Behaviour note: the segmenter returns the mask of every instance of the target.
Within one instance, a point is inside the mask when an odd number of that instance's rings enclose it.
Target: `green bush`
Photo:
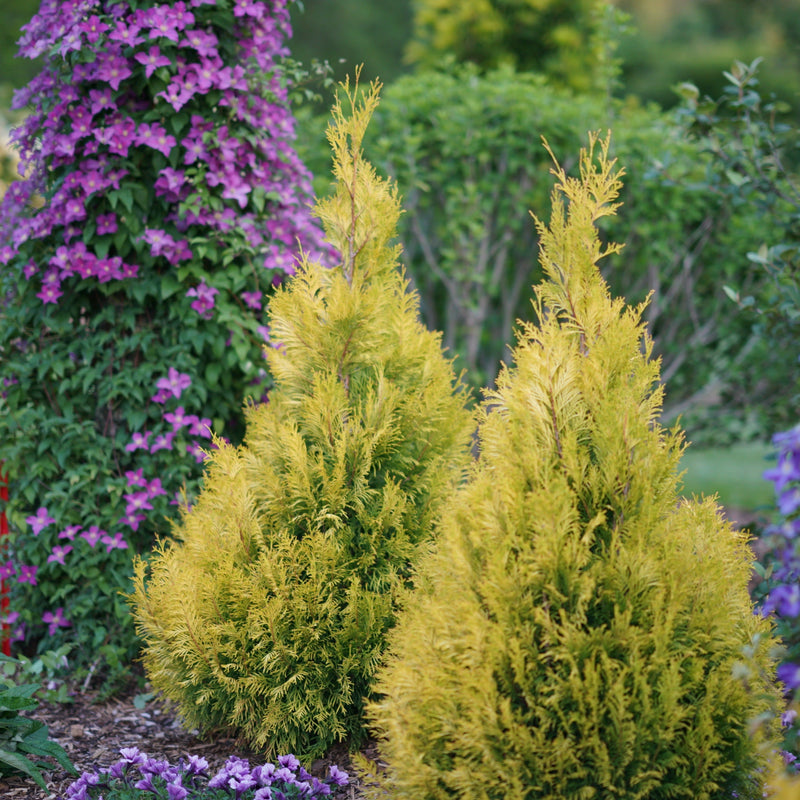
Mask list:
[[[307,260],[287,287],[278,291],[270,304],[271,331],[280,347],[268,356],[274,385],[268,404],[249,408],[245,441],[239,449],[221,443],[210,459],[201,496],[175,532],[177,543],[165,543],[151,559],[149,576],[144,562],[138,562],[133,603],[136,622],[144,643],[143,661],[152,685],[177,704],[188,725],[202,728],[231,727],[256,747],[310,757],[323,752],[333,741],[363,736],[361,713],[400,599],[442,504],[468,463],[473,421],[465,408],[466,394],[440,349],[440,337],[426,330],[418,320],[417,300],[397,266],[397,247],[390,245],[400,211],[395,191],[360,156],[361,141],[378,94],[376,86],[360,106],[355,105],[349,119],[337,103],[329,136],[335,157],[336,192],[316,206],[330,242],[341,254],[341,264],[331,269]]]
[[[704,184],[725,200],[726,207],[745,210],[746,217],[756,222],[747,233],[749,247],[738,269],[732,272],[723,290],[739,307],[741,324],[748,325],[750,348],[728,371],[728,392],[737,390],[760,409],[769,433],[795,425],[800,391],[797,369],[797,342],[800,330],[800,130],[787,116],[789,105],[761,95],[759,58],[749,64],[737,61],[724,74],[728,85],[717,100],[701,94],[697,87],[687,82],[678,87],[684,101],[680,113],[686,132],[709,157]]]
[[[681,432],[662,428],[658,421],[662,390],[642,316],[644,309],[611,298],[597,263],[618,246],[602,247],[594,222],[614,212],[620,173],[594,138],[580,160],[580,180],[558,170],[550,227],[537,222],[544,281],[537,287],[534,308],[539,324],[521,323],[513,366],[500,374],[497,390],[487,395],[480,421],[480,460],[470,482],[447,504],[435,552],[422,564],[417,586],[390,637],[390,655],[376,685],[383,697],[368,710],[390,769],[386,779],[395,798],[609,798],[720,800],[763,797],[757,770],[765,762],[758,740],[751,737],[751,721],[777,710],[769,623],[754,614],[747,590],[752,555],[742,534],[733,531],[711,501],[681,500],[677,470],[683,446]]]

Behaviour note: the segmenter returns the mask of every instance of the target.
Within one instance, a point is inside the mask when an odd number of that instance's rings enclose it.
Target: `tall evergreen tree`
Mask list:
[[[417,298],[397,264],[398,248],[392,244],[400,209],[397,192],[361,159],[361,142],[379,94],[375,85],[359,106],[354,102],[357,90],[344,92],[354,111],[347,117],[338,101],[328,136],[334,152],[335,192],[315,210],[342,259],[334,269],[306,259],[291,282],[274,296],[270,306],[271,332],[279,347],[268,354],[274,385],[268,404],[249,408],[245,441],[239,449],[222,443],[211,455],[202,494],[176,531],[177,544],[165,543],[152,558],[149,576],[144,561],[138,564],[133,604],[138,628],[144,640],[144,664],[152,684],[176,703],[189,726],[233,728],[255,746],[309,757],[324,751],[335,740],[363,737],[362,711],[400,600],[411,581],[420,552],[428,546],[440,507],[467,465],[473,422],[462,386],[442,352],[439,335],[427,331],[419,320]]]
[[[550,226],[537,223],[545,281],[537,287],[534,308],[539,322],[520,325],[513,366],[501,372],[496,391],[487,394],[480,421],[480,461],[468,485],[448,503],[436,552],[422,565],[418,586],[391,636],[390,657],[376,684],[384,697],[369,710],[381,739],[394,797],[565,800],[592,798],[726,800],[731,797],[761,798],[763,789],[756,773],[764,758],[749,729],[753,720],[777,706],[770,655],[770,622],[754,615],[747,589],[752,557],[743,534],[731,530],[712,501],[686,501],[679,496],[680,432],[663,430],[658,421],[661,398],[658,363],[649,359],[652,346],[641,321],[642,310],[611,298],[596,263],[619,247],[602,248],[594,222],[614,211],[620,175],[594,140],[581,159],[579,180],[558,171]],[[733,674],[748,667],[749,685]]]

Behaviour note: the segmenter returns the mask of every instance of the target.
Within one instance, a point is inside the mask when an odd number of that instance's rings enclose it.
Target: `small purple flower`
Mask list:
[[[295,772],[300,766],[300,761],[292,754],[288,754],[278,757],[278,763],[283,767],[285,767]]]
[[[143,52],[136,53],[134,57],[137,61],[145,67],[145,74],[147,78],[151,77],[154,71],[159,67],[172,65],[171,59],[163,55],[159,47],[154,45],[150,47],[147,53]]]
[[[139,449],[149,450],[148,438],[152,433],[152,431],[147,431],[143,433],[139,432],[133,432],[132,440],[125,448],[127,452],[132,452]]]
[[[80,526],[76,525],[69,525],[57,535],[59,539],[67,539],[72,542],[80,531]]]
[[[335,765],[331,765],[329,768],[329,779],[338,786],[346,786],[349,782],[349,774],[346,772],[340,769]]]
[[[125,494],[124,497],[127,502],[126,511],[126,515],[134,514],[141,511],[152,510],[152,506],[149,501],[149,497],[147,491],[142,491],[133,493]]]
[[[795,583],[791,584],[782,584],[776,587],[769,595],[769,605],[777,610],[781,616],[790,618],[800,616],[800,585]]]
[[[96,231],[98,235],[113,234],[117,232],[118,228],[116,215],[112,212],[104,215],[98,215],[96,219],[97,226]]]
[[[36,296],[45,304],[56,304],[58,300],[62,295],[62,293],[58,284],[49,283],[44,285],[42,289]]]
[[[800,451],[800,423],[791,429],[775,434],[772,440],[774,445],[779,449],[785,451]]]
[[[54,612],[46,611],[42,617],[42,621],[48,624],[48,635],[53,636],[57,631],[59,627],[71,627],[71,622],[64,617],[64,611],[63,607],[58,607]]]
[[[261,299],[262,301],[262,292],[258,291],[248,292],[243,290],[241,296],[247,306],[255,310],[261,310],[262,306]]]
[[[6,580],[12,576],[16,573],[16,567],[12,561],[8,561],[4,564],[0,565],[0,580]]]
[[[211,438],[212,423],[209,418],[198,419],[195,415],[192,415],[193,419],[192,419],[189,432],[193,435],[205,438]]]
[[[172,393],[175,398],[180,398],[182,392],[190,386],[192,382],[189,374],[179,372],[174,367],[170,367],[167,377],[160,378],[156,383],[156,387]]]
[[[31,526],[32,532],[36,537],[43,529],[55,521],[55,519],[49,515],[46,507],[40,507],[35,514],[26,518],[25,522]]]
[[[36,575],[38,567],[34,565],[19,565],[19,570],[17,580],[20,583],[27,583],[33,586],[37,585],[37,580]]]
[[[186,450],[188,454],[193,455],[197,463],[203,462],[208,456],[201,448],[197,443],[193,442],[186,445]]]
[[[194,297],[198,298],[191,303],[191,307],[202,316],[209,318],[212,310],[215,304],[215,295],[219,293],[216,288],[208,286],[202,278],[199,285],[189,289],[186,293],[186,297]]]
[[[137,747],[132,747],[128,748],[123,748],[119,751],[122,758],[120,763],[127,765],[138,766],[145,763],[147,759],[147,756],[141,752]]]
[[[273,777],[273,781],[281,781],[287,783],[293,783],[295,778],[294,772],[289,768],[284,766],[276,770]]]
[[[150,448],[150,453],[154,453],[160,450],[171,450],[173,439],[175,435],[174,432],[169,432],[165,434],[159,434]]]
[[[783,683],[787,690],[792,690],[800,687],[800,665],[792,663],[783,663],[778,666],[776,672],[778,680]]]
[[[96,525],[91,525],[88,530],[83,532],[81,536],[93,549],[106,533],[105,531],[101,529]]]
[[[188,790],[182,785],[181,776],[178,775],[166,785],[168,796],[168,800],[184,800],[188,794]]]
[[[154,497],[167,494],[166,490],[163,487],[160,478],[155,478],[146,485],[147,494],[150,499],[154,498]]]
[[[154,795],[158,796],[158,787],[153,782],[153,774],[149,773],[145,773],[141,779],[134,784],[134,788],[144,792],[150,792]]]
[[[126,525],[134,531],[137,531],[140,523],[146,519],[145,515],[134,513],[127,513],[117,521],[119,524]]]
[[[128,549],[128,544],[121,533],[118,532],[112,537],[107,534],[101,537],[101,541],[106,544],[106,551],[109,552],[114,549]]]
[[[125,474],[127,485],[129,487],[147,487],[147,481],[143,475],[143,468],[139,469],[134,471],[126,471]]]
[[[186,770],[189,775],[202,775],[207,771],[209,764],[205,758],[194,755],[190,755],[188,759]]]
[[[789,515],[796,511],[800,506],[800,488],[796,486],[780,493],[778,497],[778,508],[782,515]]]
[[[174,432],[191,423],[187,418],[184,407],[180,406],[175,409],[175,412],[168,412],[164,414],[164,419],[172,425]]]
[[[51,553],[47,559],[47,563],[58,563],[65,566],[65,558],[73,549],[73,547],[68,545],[54,545]]]

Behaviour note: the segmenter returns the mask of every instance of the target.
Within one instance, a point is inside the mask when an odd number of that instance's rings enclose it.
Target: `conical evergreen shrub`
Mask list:
[[[711,500],[684,500],[678,495],[682,434],[658,424],[662,392],[640,308],[611,298],[596,264],[619,247],[602,247],[594,223],[614,211],[621,174],[596,136],[581,158],[579,180],[558,169],[550,227],[537,222],[545,280],[536,290],[534,305],[539,324],[520,323],[513,367],[502,370],[495,392],[487,393],[480,417],[480,459],[470,480],[447,507],[434,553],[422,563],[416,589],[390,637],[390,654],[375,683],[383,698],[368,708],[388,770],[392,798],[584,800],[687,798],[698,800],[762,797],[756,774],[763,751],[748,729],[754,719],[769,713],[775,699],[769,623],[754,615],[747,591],[751,557],[744,535],[731,529]]]
[[[463,386],[442,351],[439,336],[421,326],[417,301],[397,263],[398,249],[391,244],[400,210],[396,191],[361,159],[361,141],[379,94],[375,84],[362,100],[345,86],[353,114],[346,115],[337,101],[328,135],[334,154],[335,192],[315,209],[326,228],[328,240],[341,254],[340,266],[330,269],[306,260],[286,288],[278,291],[270,305],[271,337],[281,344],[268,355],[275,386],[268,403],[248,408],[245,442],[238,449],[220,442],[210,458],[201,495],[175,532],[179,543],[165,543],[147,564],[139,561],[132,600],[137,627],[144,641],[143,661],[152,685],[177,704],[188,726],[232,728],[254,747],[312,757],[335,741],[363,735],[362,711],[396,611],[443,502],[468,467],[474,422]]]

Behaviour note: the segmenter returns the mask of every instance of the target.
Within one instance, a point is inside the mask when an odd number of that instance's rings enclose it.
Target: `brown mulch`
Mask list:
[[[42,703],[29,715],[47,724],[52,739],[61,745],[79,772],[106,768],[118,760],[120,748],[135,747],[150,757],[165,759],[175,765],[182,756],[195,755],[203,757],[209,762],[209,774],[213,775],[232,754],[249,760],[252,766],[269,761],[263,755],[243,747],[234,739],[223,736],[202,740],[195,731],[184,729],[175,713],[168,704],[158,699],[149,698],[141,709],[134,704],[136,693],[132,691],[104,702],[96,702],[96,696],[89,693],[74,693],[74,702],[67,704]],[[42,770],[48,790],[44,792],[34,781],[25,776],[0,776],[0,799],[5,800],[58,800],[76,777],[68,774],[57,764],[51,769]],[[351,774],[351,784],[341,797],[350,800],[360,800],[364,797],[346,747],[337,745],[322,759],[315,760],[308,771],[320,778],[326,777],[329,765],[334,764]],[[370,745],[362,751],[370,758],[375,758],[374,746]]]

